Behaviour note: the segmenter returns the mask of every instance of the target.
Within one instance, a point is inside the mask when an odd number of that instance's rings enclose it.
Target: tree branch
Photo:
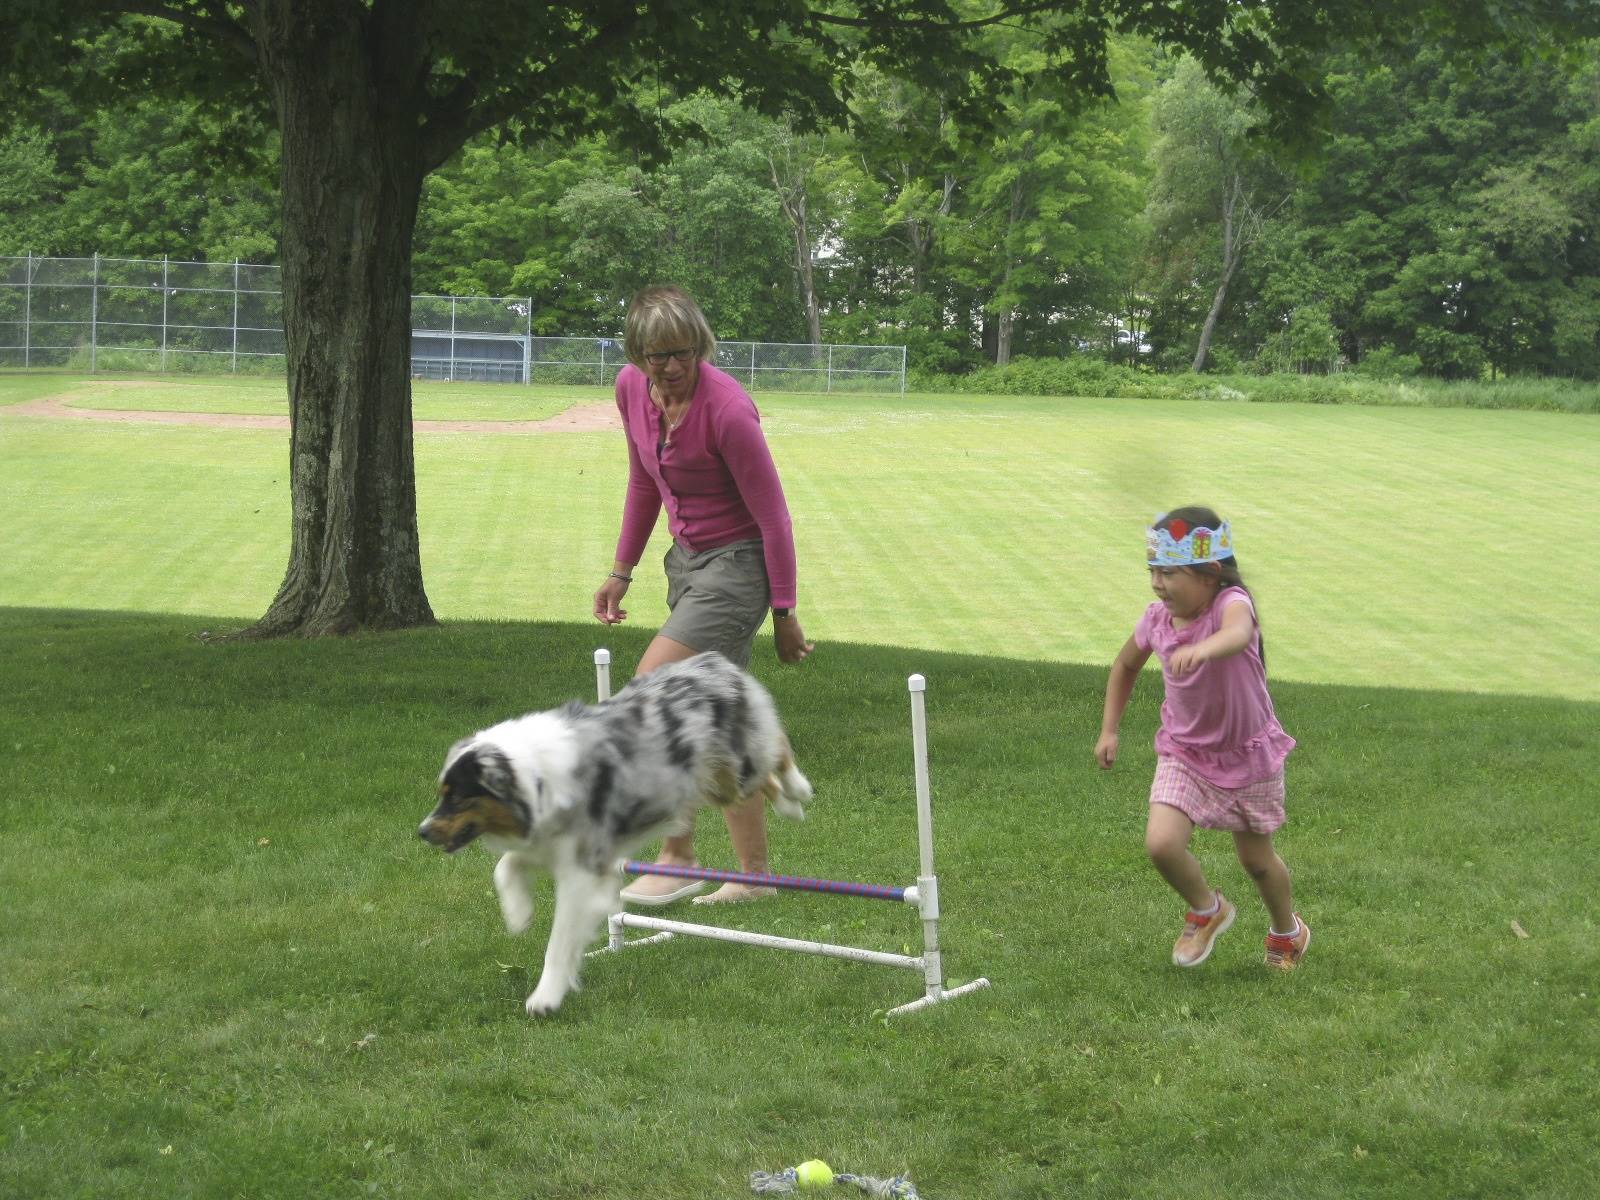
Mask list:
[[[199,9],[187,9],[157,0],[124,0],[117,7],[124,13],[165,20],[200,34],[244,56],[254,67],[258,62],[256,43],[247,31],[228,15],[221,0],[203,0]],[[245,0],[244,7],[250,7],[250,0]]]
[[[554,64],[547,58],[517,72],[486,96],[482,81],[471,75],[464,76],[451,91],[428,106],[422,144],[425,161],[429,170],[442,164],[470,139],[527,110],[526,89]],[[612,48],[626,44],[633,35],[638,20],[630,15],[595,30],[594,35],[573,57],[592,62],[605,62]]]
[[[893,20],[890,27],[899,30],[915,30],[935,32],[956,32],[988,27],[1012,18],[1060,8],[1059,1],[1041,2],[1010,5],[988,16],[961,21],[947,22],[926,18]],[[883,28],[883,22],[867,17],[849,17],[811,9],[807,15],[820,23],[860,29]]]

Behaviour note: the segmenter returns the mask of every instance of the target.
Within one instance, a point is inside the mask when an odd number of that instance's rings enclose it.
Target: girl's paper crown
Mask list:
[[[1166,528],[1147,528],[1148,566],[1180,567],[1215,562],[1234,555],[1229,523],[1223,519],[1215,529],[1192,525],[1181,519],[1176,519]],[[1156,525],[1166,516],[1162,514],[1156,518]]]

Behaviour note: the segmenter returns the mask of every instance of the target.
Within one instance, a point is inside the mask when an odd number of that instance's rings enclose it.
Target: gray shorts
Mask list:
[[[700,651],[716,650],[741,667],[748,666],[756,633],[765,621],[770,594],[761,539],[733,543],[690,555],[675,542],[664,557],[671,614],[659,634]]]

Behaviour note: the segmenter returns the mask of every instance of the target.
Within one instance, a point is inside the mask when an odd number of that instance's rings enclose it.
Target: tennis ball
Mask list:
[[[813,1159],[800,1164],[796,1169],[796,1180],[801,1190],[820,1190],[829,1187],[833,1180],[833,1171],[823,1160]]]

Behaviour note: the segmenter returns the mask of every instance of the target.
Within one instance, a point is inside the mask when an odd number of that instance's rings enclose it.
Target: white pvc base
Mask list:
[[[668,940],[676,934],[878,964],[923,970],[923,958],[880,952],[862,948],[803,940],[713,926],[693,924],[637,915],[632,913],[619,913],[610,918],[612,937],[609,945],[595,954]],[[623,927],[660,931],[656,936],[629,941],[620,941],[620,931]]]
[[[885,1016],[894,1016],[918,1010],[977,990],[990,988],[990,981],[986,978],[980,978],[952,989],[940,989],[938,993],[924,996],[888,1011]]]
[[[611,915],[608,923],[609,939],[608,946],[589,952],[588,957],[669,941],[676,935],[691,936],[768,948],[905,968],[926,974],[927,961],[922,957],[894,954],[850,946],[796,939],[720,927],[681,922],[624,912]],[[988,978],[981,978],[951,989],[938,988],[917,999],[887,1011],[886,1016],[902,1015],[991,986]],[[657,931],[649,936],[628,940],[623,933],[628,928]]]

